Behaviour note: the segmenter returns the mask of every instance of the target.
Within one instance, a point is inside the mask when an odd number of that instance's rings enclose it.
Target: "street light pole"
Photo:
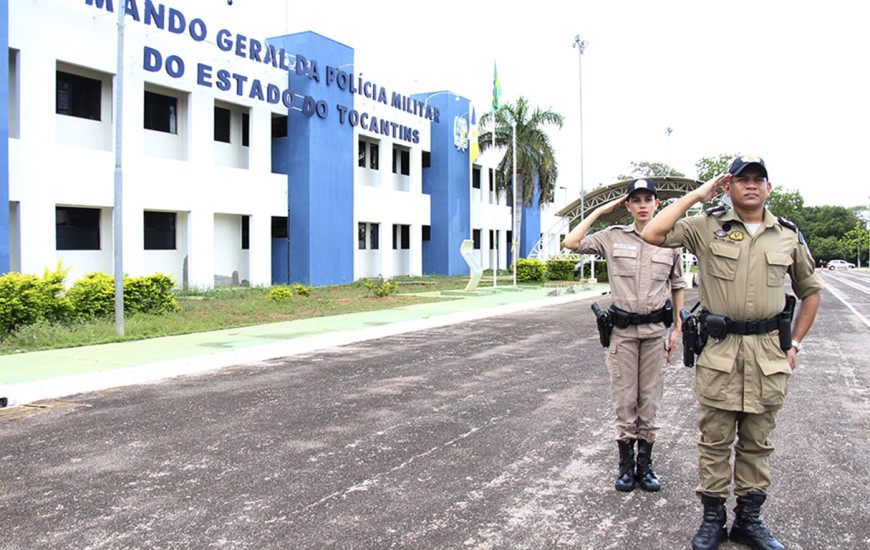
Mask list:
[[[118,5],[117,32],[117,71],[115,79],[114,134],[115,161],[113,193],[113,259],[114,281],[114,306],[115,332],[117,336],[123,337],[125,331],[123,283],[124,272],[123,267],[123,148],[122,144],[123,132],[122,126],[123,116],[123,102],[125,65],[124,60],[124,43],[126,2],[122,5]]]
[[[583,152],[583,119],[582,96],[582,56],[588,44],[587,40],[581,40],[579,34],[574,37],[573,47],[578,48],[579,53],[578,60],[579,96],[580,118],[579,116],[580,128],[580,168],[581,214],[581,223],[585,217],[584,190],[584,170],[585,166]]]

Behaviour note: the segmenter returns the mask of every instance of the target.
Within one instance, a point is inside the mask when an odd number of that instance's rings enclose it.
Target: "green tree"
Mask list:
[[[732,160],[737,155],[723,154],[713,157],[704,157],[697,161],[695,165],[697,169],[697,179],[704,182],[708,181],[720,174],[726,173]]]
[[[866,257],[866,253],[868,249],[868,244],[870,244],[870,237],[866,228],[863,222],[858,221],[854,227],[844,234],[840,241],[842,245],[845,259],[855,258],[858,265],[862,264],[861,260]],[[867,265],[866,259],[862,265]]]
[[[785,218],[795,223],[801,228],[803,224],[803,220],[804,200],[799,191],[785,189],[781,190],[774,188],[769,195],[766,201],[766,205],[773,215]]]
[[[843,258],[845,255],[841,243],[837,238],[828,236],[823,238],[814,237],[812,241],[807,240],[807,244],[814,258],[822,266],[832,259]]]
[[[629,173],[617,176],[617,181],[623,181],[658,176],[664,176],[683,177],[686,175],[674,169],[667,164],[663,163],[643,161],[638,163],[633,161],[629,163],[630,169]]]
[[[514,221],[513,238],[519,242],[522,225],[522,206],[532,206],[537,192],[540,206],[552,202],[558,173],[558,163],[549,137],[544,128],[552,125],[561,129],[564,120],[563,116],[550,110],[544,110],[530,105],[528,99],[521,97],[515,103],[502,105],[495,113],[486,113],[481,117],[480,125],[483,130],[479,136],[479,145],[482,152],[493,147],[493,133],[495,137],[495,147],[505,152],[495,171],[496,191],[505,192],[514,206]],[[516,139],[517,193],[515,197],[511,185],[513,170],[513,128],[516,124]]]

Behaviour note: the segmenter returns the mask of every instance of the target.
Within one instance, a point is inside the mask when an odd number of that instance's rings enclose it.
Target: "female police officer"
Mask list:
[[[617,438],[620,457],[616,489],[627,492],[633,490],[636,481],[644,491],[658,491],[661,485],[652,468],[652,449],[658,427],[654,420],[663,395],[663,369],[671,357],[680,335],[680,320],[674,316],[682,306],[684,282],[679,252],[646,244],[639,234],[652,218],[659,202],[653,180],[641,179],[629,183],[626,195],[596,209],[567,236],[563,243],[565,247],[583,253],[595,254],[606,257],[613,302],[609,313],[622,319],[613,330],[607,356],[607,364],[611,377],[612,399],[616,414]],[[624,203],[635,221],[629,226],[616,225],[589,236],[585,233],[601,215],[617,210]],[[664,308],[670,296],[674,298],[672,308]],[[635,439],[638,445],[636,469],[634,447]],[[674,322],[676,326],[668,338],[668,328]]]

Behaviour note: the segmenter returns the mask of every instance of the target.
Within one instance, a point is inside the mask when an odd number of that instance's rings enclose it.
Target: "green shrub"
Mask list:
[[[172,291],[175,285],[173,278],[160,272],[149,276],[132,278],[126,276],[123,281],[124,307],[126,313],[140,312],[160,315],[181,310]],[[75,315],[82,317],[94,317],[107,316],[114,313],[114,277],[102,272],[96,272],[84,276],[73,284],[68,293]]]
[[[602,260],[595,260],[595,277],[598,282],[607,282],[609,281],[607,265],[606,261]],[[592,265],[588,263],[583,266],[583,273],[578,272],[577,274],[578,278],[587,279],[592,277]]]
[[[55,322],[63,321],[70,316],[72,309],[70,302],[64,291],[64,281],[70,268],[63,270],[60,261],[55,271],[50,271],[46,268],[41,279],[34,275],[12,272],[0,277],[0,332],[7,333],[19,326],[34,323],[40,320]]]
[[[545,275],[546,267],[543,262],[537,259],[524,259],[520,258],[517,263],[516,276],[517,282],[539,281],[543,281]]]
[[[289,299],[293,298],[293,292],[291,288],[287,286],[283,285],[271,287],[268,297],[270,300],[278,302]]]
[[[310,285],[306,286],[298,283],[294,284],[292,288],[295,295],[306,297],[310,296],[311,290],[314,288]]]
[[[94,272],[86,275],[74,282],[67,294],[71,302],[75,315],[79,317],[97,317],[109,315],[114,312],[114,280],[112,276],[102,272]]]
[[[549,280],[573,280],[575,277],[574,272],[575,262],[567,260],[549,260],[546,264],[546,278]]]
[[[125,312],[139,312],[160,315],[180,311],[179,306],[172,291],[175,286],[175,280],[170,276],[159,272],[148,276],[133,278],[125,277],[123,283]]]
[[[363,284],[367,290],[367,292],[371,292],[378,297],[385,297],[398,290],[398,286],[396,283],[389,280],[385,280],[380,275],[376,281],[364,281]]]

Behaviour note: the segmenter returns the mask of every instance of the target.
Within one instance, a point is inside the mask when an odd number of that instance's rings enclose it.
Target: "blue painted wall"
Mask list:
[[[8,103],[9,99],[8,50],[8,0],[0,0],[0,273],[7,273],[10,269],[9,224],[9,168],[8,145]]]
[[[520,246],[520,258],[527,258],[535,244],[537,243],[541,236],[541,212],[539,199],[540,197],[537,186],[532,206],[523,206]]]
[[[338,124],[337,104],[353,107],[353,93],[325,84],[326,66],[339,67],[354,63],[354,53],[352,48],[312,32],[304,32],[270,39],[269,43],[294,55],[300,55],[318,64],[320,81],[291,71],[288,84],[296,96],[293,108],[288,111],[288,139],[273,141],[273,171],[285,170],[289,180],[288,205],[288,224],[290,281],[317,286],[352,282],[354,269],[353,248],[356,243],[356,229],[354,225],[353,179],[356,159],[353,129],[349,124]],[[302,112],[305,95],[321,101],[330,111],[322,118],[316,114],[308,115]]]
[[[463,240],[471,238],[470,225],[470,159],[468,150],[459,151],[454,143],[454,118],[461,115],[467,120],[471,102],[450,92],[433,92],[411,96],[419,101],[425,101],[429,98],[428,104],[440,110],[439,121],[431,123],[431,168],[423,168],[422,183],[422,192],[430,195],[431,207],[431,241],[423,242],[422,253],[423,272],[450,275],[469,274],[469,269],[460,252],[460,247]]]

